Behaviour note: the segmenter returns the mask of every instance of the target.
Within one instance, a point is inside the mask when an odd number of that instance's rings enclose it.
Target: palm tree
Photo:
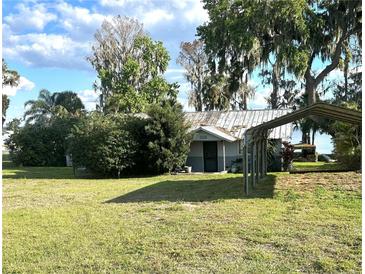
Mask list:
[[[20,80],[20,76],[17,71],[12,70],[8,69],[7,65],[4,60],[3,58],[2,60],[2,87],[7,86],[9,86],[13,87],[18,86]],[[7,95],[3,94],[2,95],[2,124],[3,126],[6,119],[6,112],[9,106],[10,101]]]
[[[28,109],[24,114],[24,118],[28,124],[32,121],[45,122],[49,121],[52,117],[79,116],[82,112],[84,110],[84,106],[77,94],[73,92],[69,91],[51,94],[51,92],[43,88],[40,92],[37,100],[30,100],[25,103],[25,107],[28,107]]]
[[[61,106],[67,110],[67,113],[71,114],[73,116],[78,116],[85,108],[81,100],[77,95],[77,94],[71,91],[63,91],[65,92],[55,93],[53,94],[54,100],[54,104],[57,106]]]
[[[316,132],[318,132],[320,128],[320,124],[324,123],[321,119],[317,118],[319,119],[314,120],[310,118],[303,118],[296,122],[295,125],[294,129],[298,130],[299,128],[302,132],[302,143],[310,144],[314,145],[315,136]],[[307,94],[303,94],[303,95],[296,99],[295,101],[296,105],[299,109],[308,106],[308,96]],[[317,102],[319,102],[320,101],[319,96],[317,93]],[[312,135],[310,138],[310,134],[312,130]]]

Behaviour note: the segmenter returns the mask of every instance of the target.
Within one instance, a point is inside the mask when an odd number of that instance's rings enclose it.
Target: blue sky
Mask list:
[[[78,93],[89,110],[94,108],[97,96],[92,87],[97,75],[86,59],[90,52],[94,34],[104,20],[116,15],[123,15],[136,18],[141,21],[153,39],[162,41],[170,54],[171,60],[165,76],[169,82],[179,82],[180,86],[179,100],[186,110],[191,110],[187,103],[188,83],[184,80],[183,70],[176,62],[181,41],[194,41],[197,26],[209,19],[199,0],[76,0],[72,1],[60,0],[48,1],[26,0],[3,0],[3,57],[8,64],[9,68],[17,70],[22,77],[20,84],[17,88],[8,89],[4,90],[10,97],[10,104],[7,115],[8,121],[16,117],[20,118],[24,112],[24,104],[27,100],[36,99],[39,91],[44,88],[53,92],[71,90]],[[254,109],[267,107],[265,100],[270,91],[270,87],[263,87],[255,72],[250,81],[257,89],[255,97],[249,101],[249,107]],[[333,148],[328,136],[316,136],[318,151],[329,154]],[[293,136],[293,144],[300,141],[300,132],[295,132]],[[337,70],[331,73],[330,78],[339,78],[341,73]],[[321,68],[324,64],[317,62],[316,67]]]

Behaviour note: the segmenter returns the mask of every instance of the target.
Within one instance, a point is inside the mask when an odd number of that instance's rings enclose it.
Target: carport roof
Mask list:
[[[326,118],[344,122],[361,125],[362,119],[362,112],[342,107],[320,102],[322,103],[316,103],[312,105],[276,118],[272,120],[263,123],[247,130],[247,134],[254,135],[261,135],[265,131],[299,120],[306,117],[313,116],[325,117]]]

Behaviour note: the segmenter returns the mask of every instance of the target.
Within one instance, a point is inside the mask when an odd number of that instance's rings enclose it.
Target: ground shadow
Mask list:
[[[10,154],[3,154],[2,169],[2,178],[7,179],[79,179],[95,180],[104,179],[118,179],[116,178],[108,177],[104,177],[93,173],[88,171],[82,171],[82,169],[77,169],[74,171],[72,167],[52,167],[46,166],[40,167],[18,166],[13,163],[10,158]],[[141,178],[159,176],[155,174],[144,174],[142,175],[126,175],[122,177],[123,179],[134,178]]]
[[[4,162],[3,165],[3,172],[2,177],[5,179],[66,179],[89,180],[112,179],[117,179],[119,178],[107,177],[98,175],[90,173],[80,174],[75,175],[72,167],[32,167],[14,166],[10,167],[8,166],[4,167]],[[150,175],[130,175],[121,177],[121,179],[136,178],[150,178],[159,175]]]
[[[236,199],[259,198],[273,198],[274,190],[276,180],[276,176],[272,175],[268,175],[257,184],[255,188],[251,190],[249,195],[245,195],[243,191],[243,177],[215,179],[207,179],[189,180],[187,175],[186,180],[179,180],[175,181],[171,180],[159,182],[120,196],[107,201],[104,203],[127,203],[140,202],[173,201],[198,202],[211,201],[223,199]]]

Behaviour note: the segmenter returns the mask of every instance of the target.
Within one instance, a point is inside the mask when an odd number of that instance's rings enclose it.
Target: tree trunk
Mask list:
[[[202,101],[201,94],[196,94],[197,105],[196,110],[197,111],[202,111]]]
[[[246,91],[243,95],[243,110],[247,110],[247,93]],[[246,70],[245,79],[245,83],[247,87],[248,85],[248,73]]]
[[[203,82],[202,77],[200,77],[198,83],[197,90],[195,90],[195,92],[197,103],[197,109],[195,110],[199,111],[202,111],[203,107],[202,90],[203,86]]]
[[[243,96],[243,110],[247,110],[247,95],[246,92]]]
[[[277,63],[275,63],[272,70],[272,85],[273,89],[270,97],[271,108],[274,109],[278,109],[279,105],[278,104],[279,90],[280,72]]]
[[[308,140],[308,139],[307,136],[308,138],[308,133],[304,131],[302,131],[302,143],[307,144]]]
[[[316,132],[313,128],[312,130],[312,145],[314,145],[315,135]]]
[[[308,97],[308,106],[312,105],[312,104],[316,103],[316,87],[314,81],[311,80],[313,79],[308,79],[307,78],[306,83],[305,91]]]
[[[310,130],[308,131],[302,131],[302,143],[305,144],[311,144]]]

